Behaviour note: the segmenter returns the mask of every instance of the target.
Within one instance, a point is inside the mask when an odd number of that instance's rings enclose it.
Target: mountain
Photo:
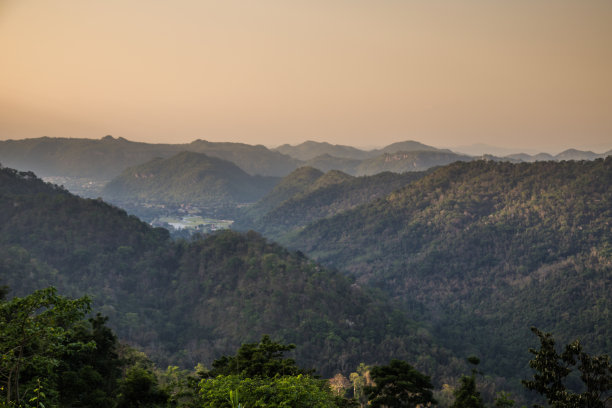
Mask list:
[[[535,160],[533,161],[541,161],[554,160],[554,157],[551,155],[547,153],[540,153],[533,156],[532,156]]]
[[[127,169],[119,176],[110,181],[103,189],[102,196],[112,202],[145,202],[161,204],[190,204],[204,207],[226,205],[257,201],[273,188],[280,179],[272,177],[251,176],[231,162],[200,153],[182,152],[167,159],[157,158],[144,164]]]
[[[248,216],[238,221],[231,227],[237,229],[254,229],[271,238],[281,242],[285,240],[287,235],[291,235],[308,224],[323,218],[329,217],[372,201],[423,177],[426,172],[411,172],[400,174],[386,172],[371,176],[354,177],[336,170],[332,170],[324,174],[308,171],[311,176],[310,182],[292,190],[292,195],[287,194],[280,196],[273,191],[261,201],[266,204],[257,203],[254,208],[249,210]],[[295,185],[292,181],[296,179],[303,170],[299,169],[281,181],[279,185]]]
[[[372,156],[372,153],[349,146],[339,145],[335,145],[325,142],[307,141],[295,146],[287,144],[277,147],[275,150],[281,153],[303,161],[308,161],[318,156],[327,155],[341,158],[361,160]]]
[[[377,156],[382,153],[410,152],[419,151],[440,151],[450,153],[451,151],[447,149],[440,149],[420,143],[415,141],[410,140],[408,141],[397,142],[386,146],[381,149],[375,150]]]
[[[356,175],[371,175],[386,171],[400,173],[410,171],[422,171],[437,166],[445,165],[459,160],[466,161],[473,160],[472,157],[457,154],[449,151],[433,150],[425,151],[399,151],[392,153],[386,153],[363,161],[356,167]]]
[[[597,158],[603,157],[603,155],[597,154],[591,151],[582,151],[574,149],[568,149],[556,155],[555,158],[557,160],[593,160]]]
[[[295,357],[302,367],[317,367],[321,375],[330,376],[339,371],[349,374],[360,362],[383,363],[394,357],[409,359],[422,369],[431,366],[431,361],[444,361],[436,375],[449,378],[457,375],[462,365],[431,338],[426,325],[408,320],[386,299],[339,274],[314,263],[299,253],[290,251],[269,242],[254,232],[244,234],[228,231],[189,241],[171,241],[165,229],[153,228],[122,210],[97,200],[79,198],[56,186],[44,183],[30,173],[0,167],[0,284],[11,286],[12,295],[20,296],[53,284],[61,293],[72,296],[91,295],[95,308],[110,317],[109,323],[123,341],[143,349],[161,365],[176,364],[192,368],[199,361],[209,366],[214,359],[234,351],[241,343],[258,341],[264,333],[283,343],[291,342],[297,345]]]
[[[325,173],[312,167],[301,167],[282,179],[269,193],[253,206],[248,209],[248,217],[255,218],[262,215],[286,200],[297,194],[303,193]]]
[[[533,343],[528,327],[533,326],[558,334],[559,341],[568,343],[579,337],[599,353],[608,352],[612,347],[611,291],[612,279],[612,156],[604,160],[524,163],[518,164],[489,161],[458,162],[438,169],[383,198],[310,224],[284,241],[292,248],[301,250],[325,265],[338,268],[356,279],[358,283],[375,285],[392,297],[405,302],[405,310],[432,322],[437,337],[458,355],[477,355],[482,359],[484,372],[519,377],[526,374],[526,361],[515,358]]]
[[[99,140],[87,139],[54,138],[46,137],[30,139],[0,141],[0,161],[4,166],[33,171],[42,176],[61,176],[109,180],[117,176],[126,168],[141,164],[158,157],[167,158],[183,151],[192,151],[231,161],[249,174],[267,176],[284,176],[299,166],[300,162],[290,157],[267,149],[263,146],[254,146],[238,143],[216,143],[198,140],[188,144],[155,144],[132,142],[120,137],[106,136]]]

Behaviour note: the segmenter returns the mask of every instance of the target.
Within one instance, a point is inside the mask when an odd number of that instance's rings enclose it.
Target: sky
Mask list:
[[[482,143],[496,146],[554,152],[573,147],[603,152],[612,149],[612,0],[181,0],[0,0],[0,140],[46,136],[98,138],[106,135],[156,143],[183,143],[198,139],[278,146],[311,140],[365,147],[381,146],[403,140],[415,140],[441,148]]]

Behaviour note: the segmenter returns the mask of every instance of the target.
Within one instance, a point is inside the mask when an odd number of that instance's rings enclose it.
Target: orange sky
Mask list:
[[[225,0],[0,0],[0,139],[47,136],[99,138],[107,134],[144,142],[187,142],[199,138],[215,141],[234,141],[271,146],[313,140],[362,146],[378,146],[409,138],[439,147],[478,143],[554,151],[573,146],[604,151],[612,148],[612,0]]]

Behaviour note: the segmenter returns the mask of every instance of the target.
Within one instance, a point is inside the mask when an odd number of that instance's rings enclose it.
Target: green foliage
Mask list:
[[[239,401],[238,391],[230,390],[229,402],[230,402],[232,408],[244,408],[243,406]]]
[[[9,405],[14,402],[17,406],[29,398],[35,398],[32,394],[36,388],[41,389],[41,380],[43,388],[53,387],[58,379],[56,370],[62,357],[69,353],[77,353],[92,349],[96,344],[92,342],[85,343],[71,337],[75,324],[80,321],[89,309],[90,301],[87,297],[73,300],[57,295],[55,288],[41,289],[26,297],[13,299],[0,303],[0,379],[2,399]],[[58,397],[51,394],[52,389],[47,389],[47,397],[53,400]]]
[[[159,382],[159,388],[168,395],[169,405],[187,408],[200,408],[201,403],[198,392],[198,383],[200,379],[204,374],[203,367],[197,366],[194,372],[187,370],[182,370],[175,366],[169,366],[165,372],[158,372],[157,375]]]
[[[57,390],[61,404],[65,406],[84,406],[101,408],[111,406],[114,402],[117,390],[117,384],[122,375],[121,369],[124,363],[118,355],[118,345],[116,336],[106,325],[108,318],[102,316],[98,313],[95,317],[76,324],[66,340],[68,344],[83,343],[96,345],[95,347],[81,350],[68,349],[60,358],[60,362],[56,369],[58,375]]]
[[[338,171],[330,171],[324,174],[317,170],[307,167],[298,169],[283,179],[265,198],[246,210],[244,215],[237,220],[233,227],[239,229],[254,229],[269,237],[282,241],[292,233],[312,222],[335,215],[341,212],[375,200],[424,176],[425,172],[413,172],[401,174],[389,173],[383,173],[372,176],[353,177]]]
[[[612,159],[589,162],[536,163],[528,166],[486,162],[457,163],[435,171],[389,195],[312,224],[291,236],[291,244],[354,276],[352,280],[268,241],[255,233],[240,234],[228,231],[192,241],[169,242],[166,230],[154,229],[121,211],[98,200],[82,200],[57,187],[46,185],[32,175],[0,168],[0,276],[19,296],[54,283],[66,295],[93,294],[96,308],[108,315],[121,338],[142,346],[156,361],[190,367],[200,360],[207,364],[247,342],[257,341],[263,333],[299,346],[294,355],[300,366],[318,367],[323,376],[345,371],[363,361],[377,363],[393,356],[412,361],[417,369],[432,373],[435,382],[449,382],[462,367],[453,354],[478,353],[492,375],[518,378],[527,361],[515,357],[528,347],[523,328],[536,323],[562,332],[562,340],[579,335],[599,353],[612,346],[609,287],[612,268],[610,241]],[[316,188],[321,191],[346,184],[335,175]],[[511,389],[512,382],[494,376],[491,381],[499,389]],[[388,298],[401,300],[403,311],[397,311]],[[365,284],[374,284],[386,292],[364,290]],[[318,211],[308,210],[315,219]]]
[[[506,392],[502,391],[500,392],[499,392],[496,399],[495,400],[494,406],[497,408],[510,408],[514,406],[516,402],[512,399],[510,394]]]
[[[400,360],[392,359],[388,365],[384,366],[376,366],[371,369],[370,374],[375,385],[365,387],[365,392],[368,396],[371,407],[416,407],[429,404],[436,404],[436,400],[433,397],[433,386],[429,377],[422,374],[409,364]]]
[[[161,407],[165,406],[169,398],[168,394],[159,388],[157,379],[153,372],[141,366],[132,366],[127,372],[124,379],[120,382],[119,389],[117,408]]]
[[[591,356],[583,351],[581,344],[578,340],[566,345],[562,353],[558,353],[555,347],[555,341],[551,333],[545,333],[534,327],[532,331],[537,335],[540,341],[540,350],[530,349],[531,353],[535,356],[530,362],[530,367],[536,371],[532,380],[526,380],[522,383],[529,389],[537,392],[544,396],[551,407],[558,408],[582,407],[589,408],[605,408],[607,400],[612,399],[612,366],[608,355]],[[576,385],[575,379],[576,375],[575,369],[579,372],[580,383]]]
[[[463,376],[460,380],[460,387],[454,392],[455,400],[451,408],[484,408],[485,406],[479,391],[477,390],[475,376]]]
[[[481,362],[477,357],[471,356],[467,358],[467,362],[473,365],[471,377],[463,375],[460,380],[461,386],[453,392],[455,400],[451,407],[452,408],[484,408],[485,406],[480,393],[477,389],[476,380],[476,375],[481,373],[475,368]]]
[[[203,402],[201,408],[231,408],[232,404],[228,398],[231,391],[240,396],[240,403],[246,408],[281,407],[304,408],[329,408],[337,406],[334,397],[324,381],[315,379],[307,375],[287,376],[277,376],[273,378],[266,378],[262,377],[248,378],[236,375],[230,375],[201,380],[200,385],[200,394]]]
[[[273,342],[268,335],[264,335],[259,343],[249,343],[241,345],[235,356],[224,356],[219,359],[214,361],[212,365],[213,369],[208,374],[209,377],[215,377],[219,375],[240,375],[246,377],[266,377],[271,378],[278,375],[283,376],[293,376],[301,374],[309,374],[311,371],[300,369],[292,358],[284,358],[284,353],[296,349],[294,344],[285,345],[277,342]]]
[[[351,373],[349,378],[353,386],[353,399],[357,401],[360,407],[365,407],[368,402],[368,397],[366,393],[366,386],[371,385],[372,381],[371,382],[370,371],[371,367],[370,367],[363,363],[360,363],[355,372]]]

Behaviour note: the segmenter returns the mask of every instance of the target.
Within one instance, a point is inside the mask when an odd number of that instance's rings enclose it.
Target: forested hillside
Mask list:
[[[372,201],[423,177],[426,172],[409,172],[401,174],[386,172],[371,176],[354,177],[338,171],[330,171],[325,174],[305,168],[301,168],[284,178],[273,191],[254,206],[248,209],[244,217],[234,224],[233,228],[240,229],[253,229],[262,233],[267,237],[282,241],[286,235],[293,233],[308,224],[323,218],[332,216],[347,210]],[[307,173],[310,177],[302,178]],[[299,180],[308,181],[304,183]]]
[[[530,344],[528,327],[535,326],[557,333],[564,342],[580,337],[599,352],[610,352],[612,344],[612,157],[586,162],[541,162],[530,164],[516,164],[481,161],[453,164],[439,169],[398,191],[376,201],[311,224],[285,242],[327,265],[336,267],[356,278],[358,282],[376,285],[403,302],[412,315],[434,322],[437,337],[458,354],[482,356],[484,371],[517,375],[525,368],[525,362],[515,357]]]
[[[255,202],[272,189],[279,179],[274,177],[251,176],[229,161],[193,152],[182,152],[167,159],[158,158],[138,166],[127,169],[119,176],[110,181],[103,189],[102,196],[113,202],[133,202],[167,204],[173,205],[182,204],[190,204],[204,207],[229,205],[234,206],[240,203]]]
[[[0,173],[0,285],[9,285],[12,295],[19,296],[51,285],[56,286],[61,293],[75,297],[87,294],[93,297],[95,309],[110,317],[109,323],[123,340],[144,350],[162,366],[176,364],[192,367],[198,362],[209,365],[213,359],[236,349],[241,343],[258,340],[264,334],[297,345],[296,358],[304,367],[316,367],[322,375],[331,376],[336,372],[353,370],[360,362],[381,363],[392,357],[404,358],[440,378],[455,378],[462,368],[462,363],[436,344],[425,325],[410,321],[394,308],[386,298],[368,291],[340,274],[317,265],[299,253],[290,252],[252,232],[245,234],[227,231],[191,241],[170,241],[166,230],[153,228],[117,208],[100,201],[75,197],[62,189],[42,182],[32,174],[1,168]]]

